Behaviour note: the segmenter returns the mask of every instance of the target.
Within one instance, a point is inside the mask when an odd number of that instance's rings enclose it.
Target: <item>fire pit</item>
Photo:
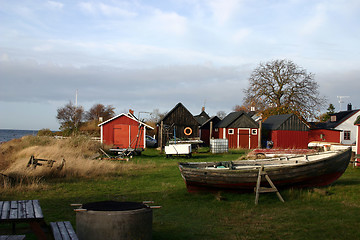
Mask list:
[[[152,238],[152,209],[143,203],[133,202],[101,201],[103,202],[95,202],[83,204],[81,209],[76,209],[76,224],[77,234],[80,240],[123,239],[144,239],[144,240]]]

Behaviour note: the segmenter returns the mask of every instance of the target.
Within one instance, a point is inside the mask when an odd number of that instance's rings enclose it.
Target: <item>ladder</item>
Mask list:
[[[258,204],[259,196],[260,193],[268,193],[275,192],[281,202],[285,202],[275,185],[273,183],[268,175],[264,169],[264,165],[261,165],[260,169],[259,170],[257,182],[255,190],[256,194],[255,201],[255,205],[257,205]],[[263,187],[259,186],[261,185],[262,176],[265,176],[265,178],[271,187]]]

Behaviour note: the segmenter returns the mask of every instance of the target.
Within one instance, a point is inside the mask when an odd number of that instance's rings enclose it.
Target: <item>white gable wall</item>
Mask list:
[[[349,118],[342,123],[338,125],[335,129],[339,130],[343,130],[342,131],[340,134],[340,143],[343,144],[356,144],[357,131],[357,127],[354,123],[359,115],[360,115],[360,110],[359,110]],[[350,131],[350,140],[344,140],[344,131]]]

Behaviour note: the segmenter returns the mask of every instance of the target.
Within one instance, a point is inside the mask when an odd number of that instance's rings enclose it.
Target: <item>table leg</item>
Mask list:
[[[15,235],[16,233],[16,223],[12,223],[12,234]]]
[[[39,222],[31,222],[29,223],[30,227],[35,234],[39,240],[47,240],[47,237],[41,226]]]

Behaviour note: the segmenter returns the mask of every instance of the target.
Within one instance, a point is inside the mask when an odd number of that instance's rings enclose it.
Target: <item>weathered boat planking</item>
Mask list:
[[[189,192],[204,190],[215,190],[224,189],[240,191],[253,191],[256,185],[259,169],[263,164],[267,173],[277,188],[300,187],[316,187],[329,185],[339,178],[345,171],[350,161],[351,155],[351,148],[340,151],[325,152],[287,158],[279,158],[256,160],[240,160],[229,162],[187,162],[179,163],[179,169]],[[260,184],[267,186],[265,180]]]

